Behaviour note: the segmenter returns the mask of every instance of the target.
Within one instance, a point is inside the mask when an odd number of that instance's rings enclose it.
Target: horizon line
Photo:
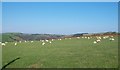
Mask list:
[[[116,31],[106,31],[102,32],[79,32],[66,34],[64,33],[58,33],[60,34],[56,33],[32,33],[20,32],[1,32],[0,34],[5,33],[17,33],[30,34],[52,34],[65,35],[78,34],[88,33],[89,34],[103,33],[112,32],[120,33],[120,32]]]

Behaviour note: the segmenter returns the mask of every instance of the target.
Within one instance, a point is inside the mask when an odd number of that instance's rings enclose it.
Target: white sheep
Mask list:
[[[101,37],[97,37],[97,39],[101,39]]]
[[[51,40],[54,41],[54,39]]]
[[[40,40],[43,42],[44,42],[44,40]]]
[[[106,37],[103,37],[103,39],[106,39]]]
[[[42,45],[45,45],[45,42],[43,42]]]
[[[90,37],[87,38],[90,39]]]
[[[13,44],[16,46],[17,44],[18,43]]]
[[[51,41],[48,43],[53,43]]]
[[[18,42],[21,43],[21,41]]]
[[[95,41],[92,43],[96,44],[98,42]]]
[[[82,38],[84,38],[83,36]]]
[[[102,40],[99,39],[95,41],[99,42]]]
[[[116,39],[112,38],[109,38],[110,41],[114,41]]]
[[[33,41],[30,42],[33,43]]]
[[[48,40],[44,40],[47,42],[48,42]]]
[[[9,42],[4,42],[7,43]]]
[[[113,37],[112,35],[111,37]]]
[[[2,46],[5,46],[5,43],[1,43]]]
[[[113,41],[116,39],[112,38],[112,42]]]

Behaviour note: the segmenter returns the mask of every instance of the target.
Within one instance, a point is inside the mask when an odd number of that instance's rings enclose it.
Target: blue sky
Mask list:
[[[2,2],[119,2],[119,0],[2,0]]]
[[[0,1],[0,33],[2,33],[2,3]],[[0,35],[0,37],[1,37],[1,36]]]
[[[118,31],[118,3],[116,2],[3,2],[2,7],[2,26],[3,32],[13,32],[32,33],[41,33],[60,34],[69,34],[86,32],[90,33],[101,32],[114,31]]]

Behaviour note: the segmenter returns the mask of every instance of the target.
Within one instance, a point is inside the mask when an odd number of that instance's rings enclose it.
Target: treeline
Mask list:
[[[110,35],[120,35],[120,33],[116,32],[105,32],[103,33],[96,33],[91,35],[94,36],[99,36]]]
[[[105,32],[103,33],[81,33],[73,34],[72,37],[76,37],[85,36],[98,36],[111,35],[120,35],[120,33],[116,32]]]

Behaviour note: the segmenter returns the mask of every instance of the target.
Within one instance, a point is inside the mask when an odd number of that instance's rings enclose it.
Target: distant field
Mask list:
[[[17,43],[16,47],[15,44],[14,46],[15,42],[9,42],[4,46],[2,48],[2,59],[3,66],[9,62],[13,60],[18,57],[20,57],[20,59],[19,59],[7,66],[7,68],[117,68],[118,64],[118,38],[116,37],[113,38],[116,40],[112,41],[109,41],[109,38],[105,39],[101,39],[101,42],[94,44],[93,41],[97,39],[95,37],[90,39],[84,38],[79,38],[81,39],[74,38],[70,39],[54,40],[51,44],[47,42],[45,42],[45,45],[40,45],[43,43],[40,41],[34,41],[33,43],[29,42],[24,43],[26,42]]]

